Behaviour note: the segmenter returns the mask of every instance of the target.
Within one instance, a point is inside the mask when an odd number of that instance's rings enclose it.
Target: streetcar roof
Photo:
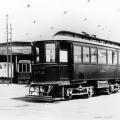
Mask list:
[[[119,43],[118,46],[113,44],[109,44],[101,43],[97,42],[84,39],[80,38],[74,38],[66,36],[57,36],[51,39],[52,40],[62,40],[69,41],[78,42],[85,43],[98,45],[111,47],[118,48],[120,48]]]
[[[56,33],[53,37],[48,40],[41,40],[44,41],[65,41],[78,42],[90,44],[103,46],[115,48],[119,49],[120,47],[120,43],[119,43],[112,41],[102,39],[91,36],[80,34],[68,31],[60,31]]]
[[[93,41],[92,41],[85,39],[79,38],[75,38],[67,36],[64,36],[59,35],[55,36],[48,40],[40,40],[43,41],[63,41],[76,42],[84,43],[96,45],[108,47],[117,48],[115,49],[120,49],[120,45],[116,43],[116,45],[112,44],[113,43],[109,44],[105,43],[101,43]],[[37,42],[41,42],[39,41],[34,41]]]

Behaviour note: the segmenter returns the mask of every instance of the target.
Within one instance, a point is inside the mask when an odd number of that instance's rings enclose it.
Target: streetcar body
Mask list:
[[[84,95],[91,96],[96,92],[106,92],[109,94],[114,91],[118,91],[119,87],[120,75],[120,50],[119,43],[117,43],[92,37],[80,34],[78,34],[70,32],[63,31],[55,35],[51,40],[35,41],[33,44],[33,50],[34,64],[32,64],[32,80],[30,88],[33,87],[34,91],[29,90],[31,95],[36,91],[35,95],[36,93],[37,95],[42,97],[42,95],[55,97],[59,97],[61,96],[62,98],[69,97],[69,98],[74,95]],[[71,35],[69,36],[66,35]]]

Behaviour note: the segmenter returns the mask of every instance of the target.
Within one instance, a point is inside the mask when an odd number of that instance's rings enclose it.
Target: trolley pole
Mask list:
[[[11,69],[11,81],[10,79],[11,85],[13,81],[12,80],[13,75],[12,77],[13,72],[12,59],[12,25],[10,23],[10,57]]]
[[[9,57],[8,44],[8,13],[6,16],[6,34],[7,46],[7,75],[9,81]]]

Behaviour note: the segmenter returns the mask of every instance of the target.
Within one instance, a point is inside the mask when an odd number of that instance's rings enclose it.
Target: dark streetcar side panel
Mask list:
[[[45,80],[48,81],[58,81],[59,79],[59,75],[58,66],[50,65],[46,65],[45,70]]]
[[[98,61],[98,52],[97,55],[97,62],[95,63],[91,63],[91,54],[90,54],[89,59],[90,59],[88,63],[84,63],[83,60],[83,46],[85,46],[89,47],[89,50],[92,50],[90,49],[96,47],[97,51],[102,48],[103,49],[108,50],[105,47],[101,46],[97,46],[97,45],[95,46],[91,44],[87,45],[89,44],[79,43],[73,42],[73,50],[74,50],[74,46],[80,46],[82,48],[81,53],[81,62],[79,63],[73,62],[73,77],[72,77],[71,82],[73,84],[79,84],[79,83],[88,81],[95,80],[92,82],[102,80],[120,80],[120,65],[116,64],[117,65],[111,65],[107,63],[108,59],[106,56],[106,63],[104,64],[99,64]],[[110,48],[108,49],[110,50],[114,50],[116,49]],[[73,55],[73,60],[74,62],[74,54]],[[72,73],[71,75],[70,73],[71,77],[72,75]],[[72,52],[74,53],[74,51]],[[90,53],[90,51],[88,52]]]
[[[118,66],[117,71],[117,76],[119,79],[120,81],[120,66]]]
[[[69,72],[68,74],[69,69],[68,65],[60,65],[59,68],[59,74],[61,82],[63,80],[69,80]]]
[[[33,74],[34,78],[33,77],[34,81],[39,82],[55,81],[57,81],[59,80],[59,75],[58,66],[56,65],[43,65],[45,66],[38,65],[34,65],[33,68],[33,72],[34,76]]]
[[[49,65],[47,64],[45,65],[44,66],[44,67],[40,65],[35,65],[32,67],[33,73],[33,78],[32,78],[34,82],[39,83],[50,83],[57,84],[58,82],[62,84],[62,83],[65,84],[69,83],[68,80],[69,82],[68,67],[67,65],[57,65],[53,64]]]
[[[74,77],[73,81],[84,80],[105,80],[118,79],[118,78],[120,79],[119,73],[117,76],[117,66],[98,65],[85,65],[75,64],[74,67]]]

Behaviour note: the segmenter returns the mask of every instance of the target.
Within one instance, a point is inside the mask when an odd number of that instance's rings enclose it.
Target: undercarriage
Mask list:
[[[30,85],[29,90],[29,95],[27,97],[30,99],[45,101],[64,100],[67,100],[72,99],[73,96],[83,96],[87,98],[88,98],[92,96],[96,93],[100,94],[101,93],[105,93],[110,94],[115,93],[119,91],[119,86],[116,82],[116,84],[111,84],[107,82],[109,81],[104,81],[102,82],[97,82],[100,83],[97,87],[89,85],[85,84],[87,85],[63,85],[53,84],[55,85],[51,84],[34,84],[34,83]]]

